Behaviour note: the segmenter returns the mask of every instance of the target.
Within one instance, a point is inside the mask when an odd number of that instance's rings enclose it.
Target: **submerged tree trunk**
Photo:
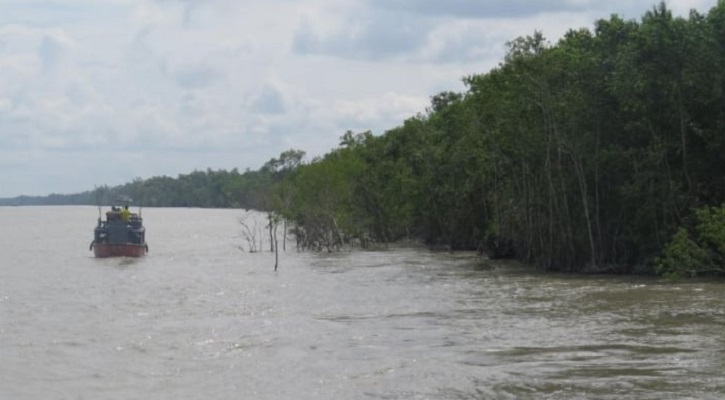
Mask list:
[[[274,224],[273,241],[273,245],[275,254],[275,258],[274,271],[277,271],[278,267],[279,255],[278,247],[277,230],[277,224]]]
[[[273,224],[274,226],[272,213],[268,213],[267,215],[268,219],[268,229],[270,240],[270,252],[276,251],[275,250],[275,245],[276,239],[273,234]]]
[[[283,251],[286,251],[286,247],[287,231],[287,219],[285,218],[283,222]]]

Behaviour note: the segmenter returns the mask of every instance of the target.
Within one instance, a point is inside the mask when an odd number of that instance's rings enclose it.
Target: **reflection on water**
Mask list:
[[[96,219],[93,207],[0,208],[0,225],[18,228],[0,231],[3,261],[0,265],[0,399],[68,398],[221,399],[541,399],[725,399],[725,310],[725,284],[709,282],[668,283],[648,278],[586,276],[543,274],[514,263],[499,263],[488,269],[474,254],[431,253],[423,249],[395,248],[383,251],[322,254],[284,252],[278,273],[273,272],[274,258],[270,253],[245,254],[237,249],[242,240],[238,210],[144,209],[151,251],[145,258],[93,259],[86,248]]]
[[[124,257],[123,257],[116,259],[112,259],[112,260],[117,267],[121,268],[125,268],[133,266],[138,263],[142,261],[142,259],[138,258]]]

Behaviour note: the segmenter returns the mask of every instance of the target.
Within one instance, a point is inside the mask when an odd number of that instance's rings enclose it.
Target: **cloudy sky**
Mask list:
[[[497,65],[506,51],[505,41],[540,30],[553,43],[570,28],[591,27],[596,19],[616,13],[627,19],[638,19],[656,0],[122,0],[0,0],[0,197],[80,192],[101,184],[118,185],[139,177],[186,174],[196,169],[255,169],[290,147],[306,151],[309,156],[322,155],[337,145],[345,130],[381,132],[426,109],[430,96],[445,90],[462,91],[461,76],[482,73]],[[705,14],[717,0],[670,0],[666,2],[677,15],[686,15],[692,7]]]

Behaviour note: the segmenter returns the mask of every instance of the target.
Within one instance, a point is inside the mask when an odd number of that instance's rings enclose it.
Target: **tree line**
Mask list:
[[[414,238],[447,249],[479,249],[494,257],[515,257],[548,270],[606,272],[655,272],[675,275],[724,274],[725,265],[725,1],[721,0],[705,15],[693,10],[687,18],[675,17],[662,2],[636,21],[614,16],[596,21],[594,29],[571,30],[555,44],[548,44],[540,32],[511,41],[505,59],[492,71],[463,78],[467,88],[464,93],[444,92],[432,97],[429,109],[380,135],[346,132],[338,147],[321,158],[300,166],[278,183],[271,209],[297,225],[298,235],[309,247],[333,250],[354,242],[364,245]]]

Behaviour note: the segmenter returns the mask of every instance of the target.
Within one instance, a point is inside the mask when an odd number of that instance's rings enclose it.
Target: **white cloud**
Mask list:
[[[633,19],[654,6],[626,0],[601,1],[583,0],[528,2],[519,1],[427,0],[104,0],[4,0],[0,17],[0,197],[86,190],[103,183],[120,184],[138,176],[175,175],[200,168],[256,168],[288,148],[299,148],[314,157],[334,148],[345,130],[382,132],[425,110],[430,96],[445,90],[462,90],[461,76],[484,72],[498,63],[505,53],[505,42],[538,29],[553,43],[568,29],[592,25],[594,20],[616,12]],[[693,7],[705,13],[716,0],[671,0],[668,5],[680,15]]]

